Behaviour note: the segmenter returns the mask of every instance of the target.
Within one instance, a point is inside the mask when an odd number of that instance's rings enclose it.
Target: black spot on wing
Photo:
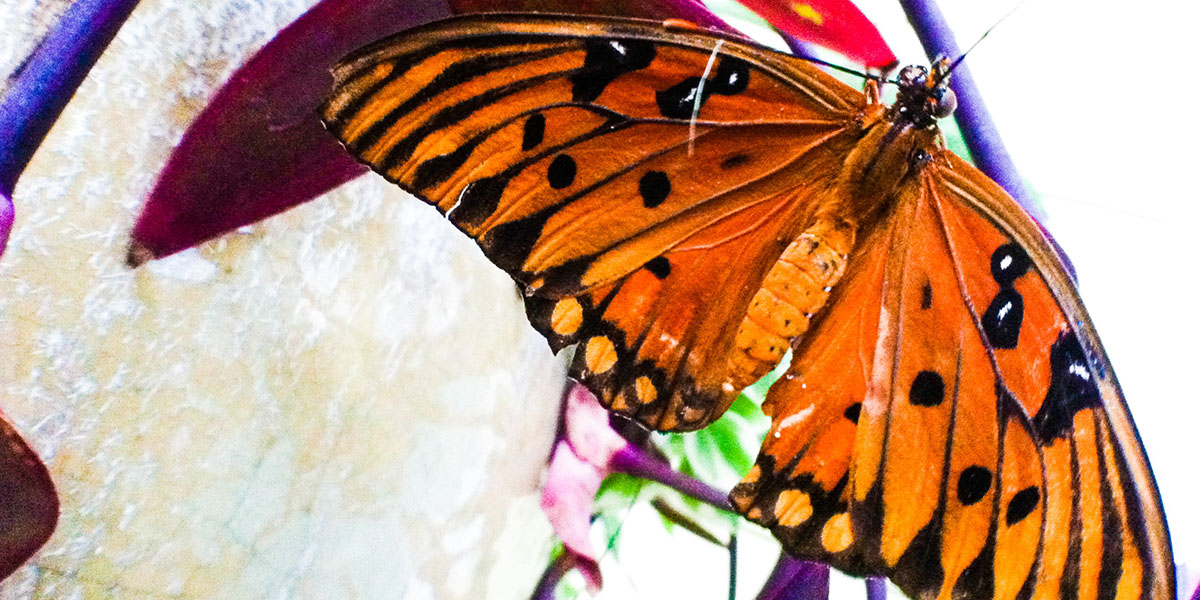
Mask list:
[[[914,405],[931,407],[940,405],[944,401],[945,391],[945,385],[942,376],[934,371],[923,370],[916,375],[910,387],[909,398],[910,403]]]
[[[1040,499],[1040,492],[1036,486],[1030,486],[1019,491],[1010,501],[1005,513],[1005,519],[1006,525],[1011,526],[1018,523],[1030,515],[1036,508]]]
[[[430,187],[444,182],[459,168],[463,165],[471,153],[473,146],[464,144],[452,152],[433,157],[419,164],[414,173],[412,181],[413,188],[418,191],[423,191]]]
[[[1040,441],[1047,446],[1057,438],[1065,438],[1073,426],[1074,414],[1081,410],[1100,406],[1102,401],[1098,387],[1092,377],[1088,358],[1073,331],[1067,330],[1061,333],[1050,349],[1051,380],[1045,399],[1032,421]]]
[[[712,93],[724,95],[732,95],[740,93],[747,89],[750,73],[750,67],[748,63],[738,58],[725,56],[718,61],[715,77],[711,81]]]
[[[749,163],[752,158],[748,155],[743,153],[739,153],[727,157],[721,161],[720,168],[724,170],[730,170]]]
[[[539,238],[546,222],[553,213],[553,210],[542,210],[525,218],[512,221],[495,226],[478,238],[479,245],[488,257],[494,263],[524,284],[530,283],[520,275],[521,267]]]
[[[1017,278],[1025,274],[1031,265],[1031,260],[1022,247],[1015,243],[1007,243],[997,248],[991,258],[991,272],[995,281],[1003,288],[1011,287]]]
[[[569,186],[574,182],[577,171],[577,167],[576,163],[572,157],[566,154],[558,154],[551,162],[548,168],[547,175],[547,180],[550,186],[554,189],[561,189]]]
[[[583,65],[568,78],[572,84],[572,93],[574,102],[593,102],[602,94],[606,87],[622,74],[646,68],[653,60],[656,54],[656,49],[652,43],[644,40],[615,38],[613,39],[590,39],[585,41],[586,56]]]
[[[981,501],[992,487],[993,475],[989,469],[976,465],[972,465],[963,470],[960,474],[957,483],[957,496],[960,503],[964,506],[969,506]]]
[[[700,77],[689,77],[671,87],[656,94],[656,99],[660,112],[664,117],[684,120],[690,119],[697,105],[701,106],[712,94],[733,95],[743,92],[747,88],[750,74],[749,64],[737,58],[723,56],[718,61],[716,71],[711,79],[704,80]]]
[[[671,266],[669,260],[663,256],[659,256],[649,261],[645,264],[645,268],[657,278],[661,280],[665,279],[671,273]]]
[[[478,226],[496,210],[503,193],[509,182],[509,177],[505,175],[495,175],[474,181],[465,186],[459,196],[457,204],[449,212],[448,217],[450,221],[461,229]]]
[[[921,310],[929,310],[932,306],[932,288],[930,282],[926,281],[923,285],[921,291]]]
[[[985,312],[981,317],[983,329],[990,345],[995,348],[1006,349],[1012,349],[1017,347],[1021,328],[1023,321],[1023,299],[1016,289],[1001,289],[991,302]]]
[[[540,113],[535,113],[526,120],[523,128],[522,151],[528,151],[541,144],[544,138],[546,120],[544,115]]]
[[[639,192],[643,201],[643,205],[647,208],[652,208],[656,207],[662,203],[670,193],[671,189],[671,184],[667,175],[661,171],[648,171],[639,179]]]
[[[860,417],[862,405],[861,403],[855,403],[845,409],[844,414],[843,412],[844,417],[856,424],[857,424]]]

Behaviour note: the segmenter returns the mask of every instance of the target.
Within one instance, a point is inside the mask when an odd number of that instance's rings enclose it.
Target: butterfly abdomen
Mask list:
[[[772,369],[783,357],[793,340],[804,334],[814,316],[824,305],[832,288],[842,276],[855,236],[855,225],[840,219],[821,218],[792,241],[768,272],[760,289],[756,292],[736,333],[733,351],[730,356],[730,385],[737,389],[752,384]]]

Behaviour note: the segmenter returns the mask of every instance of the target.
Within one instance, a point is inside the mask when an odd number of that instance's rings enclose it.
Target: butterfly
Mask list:
[[[657,430],[696,430],[720,416],[741,389],[766,374],[792,347],[794,360],[763,402],[772,424],[754,468],[730,494],[735,509],[771,530],[789,552],[855,574],[885,574],[913,599],[1173,598],[1173,563],[1163,512],[1150,468],[1115,377],[1062,260],[1036,223],[995,183],[945,148],[936,123],[955,109],[947,62],[900,71],[896,103],[886,106],[873,82],[862,93],[805,62],[736,37],[671,22],[551,15],[485,15],[445,20],[398,34],[357,51],[334,68],[335,88],[321,111],[326,126],[361,162],[443,213],[523,289],[528,318],[555,351],[578,343],[570,371],[611,410]]]

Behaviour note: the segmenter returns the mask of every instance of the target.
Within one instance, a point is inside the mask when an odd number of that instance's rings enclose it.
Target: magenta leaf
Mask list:
[[[181,250],[298,205],[366,172],[322,127],[315,112],[332,84],[329,66],[352,50],[394,32],[451,14],[444,0],[323,0],[287,27],[236,72],[191,125],[167,161],[132,232],[128,263],[134,265]]]

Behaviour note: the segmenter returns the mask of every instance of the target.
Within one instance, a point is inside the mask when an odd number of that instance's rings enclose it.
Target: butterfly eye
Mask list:
[[[944,118],[950,116],[955,110],[957,106],[956,94],[950,88],[944,88],[940,96],[936,100],[936,105],[934,108],[933,113],[936,118]]]
[[[924,85],[927,76],[927,68],[916,65],[910,65],[902,69],[897,78],[898,82],[901,88]]]

